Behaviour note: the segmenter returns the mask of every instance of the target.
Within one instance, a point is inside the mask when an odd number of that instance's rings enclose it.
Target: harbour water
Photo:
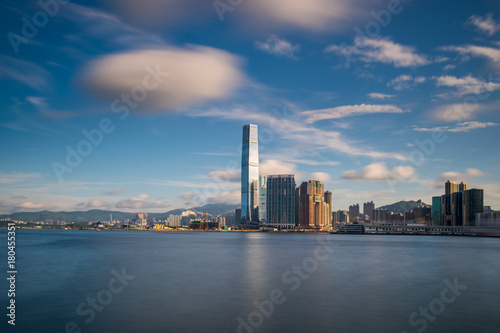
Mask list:
[[[17,230],[16,241],[17,280],[16,285],[16,329],[7,324],[5,313],[0,328],[2,332],[335,332],[500,332],[500,239],[490,238],[426,236],[348,235],[223,232],[176,232],[41,230]],[[0,233],[3,267],[7,262],[7,232],[4,228]],[[1,287],[2,307],[6,313],[8,285],[4,277]]]

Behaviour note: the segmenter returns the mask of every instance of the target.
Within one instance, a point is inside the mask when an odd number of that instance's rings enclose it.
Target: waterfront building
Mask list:
[[[248,124],[243,126],[242,151],[241,176],[241,223],[244,224],[248,223],[257,224],[259,220],[258,212],[259,194],[259,162],[258,139],[258,125]]]
[[[266,212],[266,226],[280,230],[289,229],[294,229],[296,226],[296,199],[295,195],[296,191],[295,177],[292,173],[287,175],[273,175],[267,177],[267,189]]]
[[[303,182],[300,186],[298,192],[299,197],[298,216],[299,216],[298,225],[302,227],[318,227],[322,228],[331,226],[331,202],[332,196],[330,191],[324,192],[324,185],[321,181],[315,180],[310,180],[307,182]],[[330,202],[330,204],[325,201],[325,195]]]
[[[349,206],[349,219],[351,222],[355,221],[355,219],[359,217],[359,204],[355,204],[357,205],[353,205]]]
[[[371,201],[363,204],[363,214],[368,216],[368,218],[370,221],[373,220],[373,212],[375,208],[373,201]]]
[[[265,223],[266,217],[267,186],[267,176],[260,176],[259,181],[259,205],[258,210],[259,216],[259,220],[261,223]]]
[[[440,226],[441,224],[441,217],[442,213],[441,208],[441,197],[439,196],[434,196],[432,199],[432,225],[435,226]]]

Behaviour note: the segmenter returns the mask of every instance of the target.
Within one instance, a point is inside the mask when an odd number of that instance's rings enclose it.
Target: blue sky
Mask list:
[[[500,126],[500,3],[496,1],[390,1],[284,0],[198,1],[194,0],[100,1],[5,1],[1,5],[0,84],[1,112],[0,212],[103,209],[156,212],[211,203],[239,203],[240,149],[243,124],[259,124],[261,174],[295,173],[297,181],[320,178],[334,195],[334,209],[347,209],[350,204],[373,200],[379,206],[404,199],[431,202],[431,196],[443,194],[445,180],[466,181],[469,188],[485,188],[485,204],[500,209],[500,158],[498,147]]]

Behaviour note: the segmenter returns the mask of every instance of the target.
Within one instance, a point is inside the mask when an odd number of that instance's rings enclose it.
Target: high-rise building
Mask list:
[[[317,180],[309,180],[308,182],[304,182],[300,185],[299,194],[299,219],[298,224],[303,227],[325,227],[327,224],[325,211],[330,208],[326,206],[324,195],[324,186],[322,182]]]
[[[355,204],[357,205],[353,205],[349,206],[349,220],[352,222],[354,222],[356,218],[359,218],[359,204]]]
[[[445,185],[445,194],[441,196],[441,225],[446,226],[475,226],[475,222],[476,214],[483,212],[484,206],[483,189],[474,189],[466,190],[466,185],[462,182],[459,187],[455,182],[447,181]],[[459,189],[463,189],[463,191],[458,191]]]
[[[375,208],[373,201],[362,204],[364,205],[363,206],[363,214],[368,216],[368,217],[370,221],[373,220],[373,212]]]
[[[453,193],[458,192],[458,186],[456,182],[449,180],[445,183],[445,195],[447,195]]]
[[[324,199],[326,206],[327,204],[326,211],[325,224],[328,228],[329,227],[333,226],[333,222],[332,209],[333,211],[332,200],[333,196],[331,191],[325,191],[324,195]]]
[[[464,182],[462,182],[459,184],[458,191],[461,192],[465,191],[467,190],[466,185]]]
[[[241,223],[258,223],[259,219],[258,213],[259,191],[259,164],[258,141],[258,125],[248,124],[243,126],[242,151],[241,178]]]
[[[296,186],[293,173],[288,175],[275,175],[267,177],[266,225],[264,225],[282,230],[285,229],[294,229],[296,226],[295,216],[296,208],[295,188]]]
[[[435,226],[440,226],[441,224],[441,218],[442,214],[441,207],[441,198],[440,196],[436,196],[432,198],[432,225]]]
[[[259,221],[263,223],[264,223],[266,219],[266,215],[267,187],[267,176],[260,176],[259,183],[259,206],[258,210],[259,214]]]
[[[235,208],[235,212],[234,225],[236,226],[240,224],[241,222],[241,210],[242,209],[238,208],[236,210]]]

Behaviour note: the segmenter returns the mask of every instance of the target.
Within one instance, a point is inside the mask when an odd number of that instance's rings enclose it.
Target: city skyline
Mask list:
[[[500,138],[500,47],[500,4],[491,0],[457,5],[453,2],[403,1],[392,8],[388,2],[367,1],[355,8],[347,2],[334,6],[335,1],[313,0],[304,8],[300,2],[277,0],[273,6],[264,1],[247,2],[221,13],[212,3],[171,1],[168,8],[152,0],[138,12],[128,2],[108,4],[92,1],[62,4],[43,22],[32,20],[51,10],[32,2],[2,2],[1,27],[5,37],[0,45],[0,80],[2,107],[0,113],[2,164],[0,168],[0,213],[47,210],[62,211],[97,209],[131,212],[160,212],[212,203],[241,203],[241,126],[250,123],[260,126],[260,175],[294,174],[297,184],[313,179],[322,181],[326,189],[332,191],[332,211],[347,210],[350,205],[375,200],[378,207],[402,200],[422,200],[430,205],[446,180],[467,183],[484,190],[484,205],[500,209],[500,159],[495,144]],[[160,21],[150,17],[152,12],[164,17]],[[187,3],[198,6],[198,11],[190,11]],[[276,10],[286,4],[288,11]]]

